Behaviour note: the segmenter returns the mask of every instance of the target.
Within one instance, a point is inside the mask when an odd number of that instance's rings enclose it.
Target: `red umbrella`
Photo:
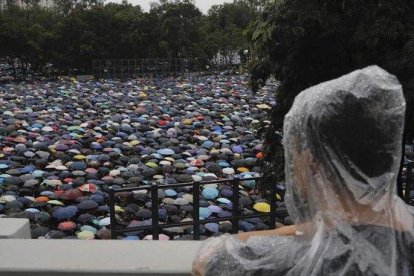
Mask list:
[[[74,200],[79,197],[83,196],[82,192],[76,189],[68,189],[70,190],[66,190],[61,196],[62,199],[69,200]]]
[[[59,223],[58,227],[57,228],[62,231],[69,231],[75,229],[77,227],[76,223],[75,223],[71,221],[67,221]]]

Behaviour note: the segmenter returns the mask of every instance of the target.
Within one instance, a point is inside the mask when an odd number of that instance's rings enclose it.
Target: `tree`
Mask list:
[[[186,0],[180,1],[170,1],[164,0],[158,5],[153,5],[150,13],[156,14],[159,20],[159,27],[161,42],[159,43],[165,43],[168,50],[167,57],[171,58],[188,57],[195,57],[197,42],[200,38],[199,28],[202,19],[202,15],[198,8],[196,8],[193,1]]]
[[[215,5],[209,10],[207,19],[208,26],[206,32],[208,35],[208,41],[210,42],[211,48],[215,50],[215,54],[219,52],[228,59],[234,51],[235,52],[241,53],[248,48],[248,44],[243,34],[244,30],[247,28],[254,17],[254,9],[255,9],[249,1],[241,0],[236,0],[231,3],[225,3],[221,5]]]
[[[306,88],[315,84],[335,78],[352,71],[373,64],[377,64],[398,77],[402,84],[407,102],[406,130],[407,138],[411,141],[414,134],[414,101],[414,5],[413,1],[397,0],[371,0],[367,1],[355,0],[330,1],[326,0],[292,0],[288,1],[277,1],[269,4],[247,34],[253,42],[254,48],[257,54],[257,59],[252,62],[252,83],[254,88],[259,88],[270,75],[274,75],[281,83],[277,96],[278,105],[272,110],[271,123],[265,139],[267,156],[266,161],[267,171],[276,171],[282,176],[281,166],[275,162],[276,157],[281,151],[282,145],[274,140],[274,133],[281,130],[284,116],[289,109],[296,95]]]

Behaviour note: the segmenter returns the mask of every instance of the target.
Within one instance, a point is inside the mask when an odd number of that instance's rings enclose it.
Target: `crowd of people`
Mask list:
[[[0,86],[0,215],[8,217],[25,217],[31,220],[32,238],[53,238],[104,239],[110,237],[108,195],[108,188],[138,187],[155,183],[168,184],[238,177],[244,179],[260,176],[258,161],[264,156],[261,137],[257,132],[266,120],[267,112],[275,102],[269,86],[257,93],[252,93],[247,84],[247,76],[218,74],[217,75],[168,78],[144,78],[127,81],[101,80],[78,82],[74,79],[66,78],[51,82],[13,83]],[[126,227],[151,224],[151,205],[150,190],[116,194],[116,219],[119,225]],[[173,223],[192,220],[192,192],[190,187],[159,189],[158,196],[160,200],[159,213],[160,223]],[[206,185],[201,188],[200,219],[231,216],[232,206],[231,199],[233,192],[228,183]],[[240,190],[240,208],[243,213],[269,212],[270,204],[258,194],[255,180],[241,181]],[[201,237],[227,232],[232,228],[229,221],[220,223],[209,223],[201,227]],[[161,239],[190,238],[193,227],[173,227],[162,231]],[[239,225],[242,231],[267,229],[268,225],[261,219],[242,220]],[[151,231],[131,231],[118,236],[124,239],[152,239]]]

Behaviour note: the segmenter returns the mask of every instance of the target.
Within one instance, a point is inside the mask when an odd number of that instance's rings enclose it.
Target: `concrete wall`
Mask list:
[[[86,275],[90,276],[109,275],[190,275],[192,262],[201,242],[197,241],[137,241],[115,240],[39,240],[31,239],[29,220],[25,219],[18,219],[0,218],[0,275],[10,276],[31,275],[54,276],[65,275]]]
[[[0,218],[0,239],[31,239],[30,224],[28,219],[6,218]],[[0,249],[1,251],[1,246]]]
[[[48,276],[71,275],[86,275],[90,276],[94,275],[190,275],[192,261],[201,242],[197,241],[150,241],[96,240],[81,241],[77,240],[38,240],[4,239],[0,241],[0,275],[14,276],[19,275],[37,275]]]

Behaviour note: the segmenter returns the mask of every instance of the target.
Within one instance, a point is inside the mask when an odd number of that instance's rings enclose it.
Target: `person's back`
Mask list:
[[[335,80],[317,85],[300,93],[285,118],[283,138],[285,150],[287,190],[285,200],[289,214],[295,222],[296,236],[252,237],[244,243],[239,241],[237,237],[222,237],[217,240],[212,239],[203,245],[195,262],[195,273],[211,275],[395,275],[414,275],[414,211],[396,195],[396,183],[401,157],[405,107],[401,86],[396,78],[378,67],[372,66],[351,73]],[[198,259],[207,260],[204,269],[197,269]]]

